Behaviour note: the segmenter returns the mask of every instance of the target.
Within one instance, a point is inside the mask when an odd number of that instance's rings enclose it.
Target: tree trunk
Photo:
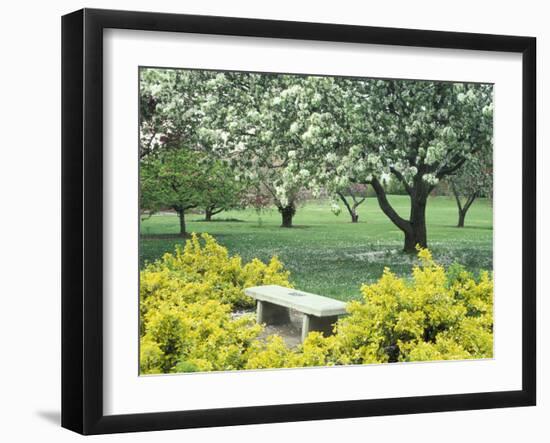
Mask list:
[[[177,209],[176,211],[178,215],[179,219],[180,231],[180,235],[181,237],[185,237],[187,233],[186,232],[185,213],[186,212],[182,209]]]
[[[417,207],[414,216],[411,215],[410,228],[405,231],[405,244],[403,248],[404,252],[416,253],[416,247],[427,248],[428,246],[428,239],[426,227],[426,204],[416,202]]]
[[[351,206],[348,202],[345,195],[343,193],[339,192],[337,194],[340,198],[346,207],[351,217],[351,222],[353,223],[357,223],[358,221],[359,216],[357,212],[357,208],[365,199],[366,198],[362,198],[362,199],[358,201],[354,198],[353,199],[354,202]]]
[[[294,203],[290,203],[290,204],[284,207],[280,207],[278,208],[280,213],[281,213],[282,218],[282,222],[281,227],[290,228],[292,227],[292,221],[294,214],[295,216],[296,209]]]
[[[409,229],[405,231],[405,237],[404,252],[415,253],[417,245],[423,248],[427,247],[426,209],[428,193],[421,190],[417,194],[417,195],[411,198],[411,208],[409,222]]]
[[[225,208],[216,208],[216,206],[205,207],[205,221],[212,221],[212,217],[217,214],[221,213],[224,209]]]
[[[459,213],[457,227],[462,228],[464,227],[465,218],[466,214],[466,211],[462,210],[459,210]]]
[[[426,186],[418,179],[415,187],[410,191],[411,208],[409,220],[404,219],[396,212],[387,199],[386,193],[382,185],[378,180],[374,178],[371,183],[377,195],[377,199],[380,207],[385,214],[404,234],[405,238],[403,251],[410,253],[415,253],[417,245],[426,249],[427,245],[427,233],[425,215],[427,199],[431,188]]]
[[[459,215],[457,227],[464,227],[465,219],[467,213],[469,209],[475,200],[477,196],[477,193],[473,193],[475,194],[470,195],[464,206],[465,207],[460,208],[459,206]]]
[[[477,197],[477,192],[472,193],[474,194],[469,195],[463,207],[461,203],[460,197],[453,183],[451,182],[452,186],[452,190],[457,204],[458,214],[458,219],[457,228],[463,228],[465,224],[465,218],[468,211],[471,206]]]

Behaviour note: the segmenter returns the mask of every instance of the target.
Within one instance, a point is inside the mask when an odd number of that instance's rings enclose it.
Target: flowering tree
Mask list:
[[[327,130],[338,140],[324,157],[324,175],[326,179],[336,181],[340,187],[350,183],[370,184],[376,193],[379,206],[392,222],[405,234],[404,251],[414,252],[416,245],[427,247],[426,207],[429,194],[440,180],[457,172],[472,154],[492,149],[492,89],[491,85],[395,80],[337,80],[339,87],[347,89],[352,97],[347,100],[348,104],[332,115],[330,128],[317,128],[321,138]],[[390,176],[402,184],[410,198],[410,213],[406,217],[398,213],[392,206],[387,197],[383,181],[385,175]]]
[[[449,177],[448,181],[452,192],[456,200],[458,212],[458,220],[457,227],[464,227],[465,219],[467,212],[477,197],[484,196],[492,199],[493,185],[493,170],[492,153],[490,149],[485,149],[471,155],[462,168],[455,174]]]
[[[240,206],[241,200],[240,195],[243,190],[243,184],[235,181],[231,172],[222,162],[209,158],[205,147],[199,137],[199,129],[204,123],[205,117],[202,106],[208,93],[209,87],[216,74],[208,71],[195,71],[168,69],[144,68],[140,70],[140,158],[156,157],[145,164],[145,174],[154,165],[158,166],[163,162],[172,163],[193,160],[197,162],[193,167],[204,183],[193,182],[193,186],[188,190],[191,195],[200,187],[201,198],[193,197],[193,205],[186,208],[200,207],[204,209],[206,221],[211,220],[212,216],[224,210]],[[166,152],[180,149],[195,151],[195,155],[189,152],[169,155]],[[182,173],[191,165],[185,164]],[[184,218],[180,217],[180,221],[184,224]]]
[[[201,107],[208,89],[208,82],[216,75],[208,71],[196,71],[169,69],[141,68],[140,76],[140,159],[164,149],[179,148],[183,146],[197,150],[201,148],[197,135],[199,129],[203,123],[204,117]]]
[[[180,233],[185,236],[185,211],[199,207],[204,209],[206,220],[211,220],[212,216],[224,210],[240,206],[244,183],[235,181],[232,173],[224,163],[208,155],[208,150],[199,136],[199,128],[205,124],[205,115],[202,108],[216,74],[208,71],[195,71],[168,69],[143,68],[140,72],[140,143],[142,203],[150,213],[160,207],[170,207],[176,211],[180,220]]]
[[[439,181],[458,172],[472,155],[492,149],[492,85],[424,81],[360,79],[328,77],[189,71],[162,74],[165,86],[160,92],[157,78],[142,93],[145,110],[142,129],[142,152],[151,152],[158,142],[168,148],[176,140],[185,139],[187,145],[213,154],[228,164],[238,180],[244,180],[268,192],[281,214],[283,227],[291,227],[298,196],[305,189],[317,193],[323,187],[335,195],[353,185],[371,185],[376,194],[380,208],[404,234],[404,251],[414,252],[416,245],[427,247],[426,207],[429,194]],[[406,216],[397,212],[387,199],[384,178],[389,176],[402,185],[410,197],[410,213]],[[151,107],[157,117],[147,118]]]
[[[314,188],[317,184],[316,173],[316,150],[304,141],[302,131],[314,108],[319,105],[322,97],[315,87],[316,80],[309,77],[282,75],[225,73],[217,75],[211,86],[215,86],[215,92],[211,93],[203,109],[209,121],[201,130],[201,140],[231,165],[239,180],[243,179],[255,183],[270,195],[282,218],[281,226],[291,228],[298,201],[301,190]]]
[[[312,182],[311,172],[314,158],[301,152],[301,141],[297,134],[300,120],[308,114],[308,109],[314,102],[313,91],[305,77],[235,73],[220,73],[201,71],[150,69],[142,71],[141,88],[140,156],[144,157],[160,150],[172,149],[183,144],[192,149],[206,152],[227,164],[235,179],[269,195],[281,214],[283,227],[291,227],[300,191]]]

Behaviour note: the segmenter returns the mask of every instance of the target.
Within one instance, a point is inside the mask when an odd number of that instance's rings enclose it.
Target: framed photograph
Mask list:
[[[84,9],[62,17],[62,426],[83,434],[93,434],[536,405],[536,277],[535,38],[236,18]]]

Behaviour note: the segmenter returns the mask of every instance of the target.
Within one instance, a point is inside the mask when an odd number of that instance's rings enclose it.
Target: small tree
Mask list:
[[[491,198],[493,185],[493,174],[492,157],[489,151],[479,151],[469,159],[457,173],[449,178],[450,187],[457,203],[458,215],[457,227],[461,228],[464,227],[466,215],[471,206],[477,197],[483,196]]]
[[[208,167],[208,176],[206,180],[206,189],[203,206],[206,221],[211,221],[213,216],[227,210],[246,206],[246,200],[244,197],[247,187],[245,183],[241,181],[237,181],[228,166],[215,159],[210,159]]]
[[[204,204],[209,188],[209,182],[211,178],[208,174],[209,170],[205,167],[204,156],[199,153],[184,149],[166,151],[154,157],[149,157],[141,162],[141,184],[140,205],[142,209],[146,210],[151,214],[163,208],[173,209],[179,217],[179,232],[182,237],[187,235],[185,217],[186,211],[199,207]]]
[[[367,197],[367,191],[368,187],[366,185],[358,184],[352,184],[344,190],[338,191],[336,193],[348,211],[350,215],[352,223],[358,223],[359,215],[356,209],[363,203],[364,203]]]

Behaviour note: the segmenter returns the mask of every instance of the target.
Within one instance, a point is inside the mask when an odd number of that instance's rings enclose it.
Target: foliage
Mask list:
[[[325,338],[318,332],[310,333],[303,344],[290,349],[278,335],[260,338],[263,327],[255,323],[253,316],[246,314],[234,319],[230,311],[244,304],[242,299],[235,300],[237,287],[243,298],[243,287],[273,283],[287,285],[288,273],[282,272],[280,263],[266,265],[257,260],[242,267],[239,257],[228,258],[227,251],[208,236],[203,235],[204,246],[196,235],[183,250],[173,255],[168,254],[141,272],[141,372],[149,374],[159,373],[338,365],[409,361],[482,358],[492,358],[493,286],[491,275],[484,271],[477,280],[461,266],[455,265],[446,269],[435,262],[427,249],[419,249],[420,264],[413,266],[411,280],[400,278],[387,269],[377,283],[362,286],[363,300],[348,303],[348,315],[336,322],[334,335]]]
[[[167,149],[177,139],[189,142],[229,163],[237,176],[256,183],[256,187],[266,189],[283,216],[283,226],[290,226],[296,209],[296,197],[304,188],[319,194],[324,187],[332,192],[342,191],[352,184],[371,184],[386,215],[405,235],[405,250],[413,251],[416,244],[427,245],[425,214],[427,198],[434,186],[442,179],[459,170],[473,153],[492,150],[492,86],[484,84],[454,83],[411,80],[360,79],[310,76],[215,72],[153,69],[144,70],[142,80],[143,123],[142,132],[154,132]],[[400,184],[410,198],[412,209],[408,218],[401,217],[387,200],[384,179],[388,175]],[[163,123],[149,125],[150,121]]]
[[[390,178],[390,179],[385,181],[384,184],[384,189],[387,195],[408,195],[407,191],[403,183],[396,179],[395,179]]]
[[[486,149],[470,155],[464,166],[453,175],[449,177],[450,188],[456,200],[459,216],[458,227],[463,227],[466,214],[476,198],[481,197],[486,197],[492,200],[493,186],[493,165],[492,150]]]
[[[332,337],[325,338],[320,332],[312,331],[308,335],[304,342],[295,349],[289,348],[284,342],[282,338],[276,335],[269,336],[265,341],[255,341],[248,351],[248,358],[244,369],[285,368],[319,366],[331,366],[335,364],[329,358],[333,346],[333,341]]]
[[[291,287],[289,280],[289,272],[284,270],[281,262],[275,256],[266,264],[258,259],[254,259],[243,265],[241,257],[237,255],[229,256],[227,249],[217,243],[213,237],[205,233],[200,236],[194,234],[186,243],[185,248],[177,247],[173,254],[167,253],[159,260],[146,266],[140,273],[140,294],[142,314],[152,309],[157,309],[158,304],[168,300],[172,304],[199,302],[212,299],[229,305],[233,310],[254,307],[254,300],[244,294],[244,288],[261,285],[275,284]]]
[[[140,207],[155,212],[162,208],[170,208],[177,211],[190,209],[199,206],[205,198],[208,189],[205,182],[209,176],[201,164],[201,154],[183,149],[164,152],[157,157],[153,157],[141,162],[140,173],[141,184],[140,191]]]
[[[141,368],[142,373],[164,373],[185,370],[185,372],[240,369],[244,366],[246,351],[257,337],[261,328],[250,315],[232,320],[230,313],[230,306],[215,300],[207,300],[199,302],[172,304],[166,300],[153,310],[148,311],[144,316],[145,333],[142,339]],[[151,349],[154,345],[158,350],[155,357],[151,358]]]
[[[210,71],[140,68],[140,159],[156,155],[165,150],[175,148],[179,148],[184,145],[190,150],[198,150],[199,146],[197,130],[203,122],[204,116],[201,107],[208,90],[208,82],[216,75]]]
[[[249,314],[236,319],[231,318],[231,310],[254,307],[254,300],[244,294],[244,287],[270,284],[291,285],[281,263],[274,256],[267,265],[256,259],[243,265],[240,257],[228,255],[227,249],[217,244],[211,236],[204,233],[201,237],[194,235],[183,249],[177,248],[174,254],[166,254],[159,260],[146,266],[140,273],[140,317],[141,349],[140,366],[143,373],[164,373],[181,371],[230,370],[244,367],[247,351],[262,329]]]
[[[491,358],[493,354],[493,285],[491,277],[487,272],[482,273],[478,282],[460,266],[456,265],[447,271],[434,262],[428,249],[421,249],[418,254],[422,264],[413,268],[411,281],[397,278],[388,268],[376,284],[362,286],[363,300],[350,302],[348,306],[348,316],[342,318],[335,324],[335,335],[324,337],[316,332],[310,333],[304,343],[295,349],[288,349],[279,337],[272,337],[266,342],[255,342],[250,349],[246,368],[325,366],[397,362]]]
[[[330,146],[326,146],[326,154],[318,166],[321,171],[316,175],[329,182],[336,182],[340,188],[350,183],[371,184],[377,195],[379,205],[388,218],[405,234],[404,251],[413,252],[416,244],[427,246],[427,233],[425,217],[427,199],[434,186],[443,178],[461,168],[469,156],[479,151],[492,149],[492,85],[395,80],[364,80],[334,79],[341,91],[332,93],[339,96],[348,96],[345,103],[327,107],[323,115],[330,115],[323,123],[323,128],[314,128],[310,131],[318,136],[306,139],[313,146],[321,146],[329,140],[335,140]],[[389,176],[402,185],[411,201],[411,210],[408,217],[402,217],[388,201],[383,179]]]
[[[492,89],[491,85],[407,80],[380,80],[335,78],[330,92],[331,96],[323,102],[326,119],[317,123],[311,118],[308,137],[304,137],[305,142],[326,148],[324,175],[330,176],[343,186],[350,182],[368,182],[373,178],[382,183],[388,174],[406,188],[414,188],[418,180],[429,185],[435,184],[443,177],[455,172],[464,162],[469,154],[491,148],[492,138]]]
[[[492,198],[493,184],[493,160],[491,151],[488,150],[469,155],[464,167],[448,178],[455,190],[460,197],[468,197],[474,194],[478,197]]]
[[[225,209],[240,207],[240,195],[244,186],[234,180],[224,164],[207,156],[203,153],[180,148],[160,152],[141,160],[140,175],[140,205],[141,211],[151,214],[163,208],[174,209],[180,218],[180,234],[186,234],[185,217],[186,211],[199,207],[206,208],[211,214],[220,212]]]
[[[299,133],[305,121],[315,107],[320,97],[311,77],[240,73],[219,73],[216,78],[215,88],[205,110],[210,122],[200,131],[208,146],[213,146],[213,151],[227,158],[241,176],[258,183],[269,192],[275,205],[279,208],[295,206],[297,195],[302,188],[312,186],[316,179],[310,174],[315,165],[315,149],[309,149],[306,153]]]
[[[157,69],[141,68],[140,73],[140,159],[141,197],[140,206],[142,211],[151,213],[160,208],[170,208],[176,210],[181,219],[181,233],[185,235],[185,224],[184,215],[186,210],[199,207],[204,208],[208,220],[213,215],[227,209],[239,207],[242,203],[241,195],[245,187],[245,183],[236,181],[233,174],[223,162],[207,154],[204,141],[199,139],[199,129],[204,123],[205,116],[201,107],[210,82],[216,74],[206,71],[189,71],[169,69]]]
[[[243,195],[247,190],[247,186],[245,182],[235,180],[234,174],[226,164],[213,158],[209,158],[205,165],[207,168],[207,176],[204,184],[206,190],[201,201],[201,205],[205,210],[207,221],[213,215],[215,215],[225,210],[236,209],[244,206],[249,203]]]
[[[492,337],[493,315],[493,286],[491,274],[482,272],[478,281],[461,267],[455,267],[448,271],[433,261],[431,254],[427,249],[421,249],[418,254],[422,264],[413,267],[411,281],[399,278],[387,268],[378,283],[362,286],[363,302],[350,302],[348,309],[350,315],[337,322],[332,358],[336,364],[481,358],[492,358],[493,341]]]

